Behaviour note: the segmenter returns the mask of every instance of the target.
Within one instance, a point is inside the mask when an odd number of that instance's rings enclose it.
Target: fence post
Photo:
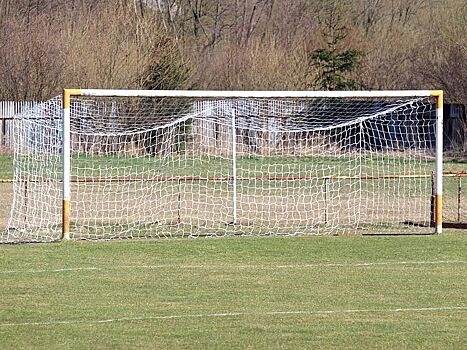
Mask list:
[[[328,179],[326,176],[324,179],[325,190],[324,188],[324,202],[325,206],[324,211],[324,222],[326,226],[328,222]]]
[[[458,178],[458,184],[457,203],[457,222],[460,223],[461,221],[461,196],[462,186],[461,175],[459,175]]]

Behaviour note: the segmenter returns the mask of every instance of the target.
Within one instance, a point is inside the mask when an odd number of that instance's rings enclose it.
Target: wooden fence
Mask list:
[[[26,110],[34,107],[38,102],[32,101],[0,101],[0,153],[7,154],[12,152],[12,143],[13,119],[15,115],[22,112]]]

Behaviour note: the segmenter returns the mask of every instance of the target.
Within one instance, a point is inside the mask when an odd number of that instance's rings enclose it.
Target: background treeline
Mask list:
[[[181,88],[214,89],[425,89],[437,88],[444,89],[450,102],[467,103],[467,2],[463,0],[153,0],[0,0],[0,100],[44,100],[60,93],[64,87],[176,89]]]

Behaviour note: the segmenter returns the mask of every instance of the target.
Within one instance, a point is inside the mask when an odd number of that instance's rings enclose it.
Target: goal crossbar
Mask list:
[[[442,156],[443,144],[443,90],[437,90],[375,91],[199,91],[191,90],[187,91],[177,90],[116,90],[94,89],[65,89],[63,95],[63,180],[63,206],[62,239],[69,239],[70,235],[70,185],[71,181],[70,170],[70,102],[72,96],[119,97],[184,97],[207,98],[362,98],[377,97],[381,98],[390,97],[420,97],[431,96],[436,98],[436,166],[435,205],[435,215],[436,233],[442,234],[442,216],[443,170]],[[235,171],[235,155],[234,157],[234,175]],[[233,118],[233,127],[235,123]],[[233,190],[236,191],[236,185]]]
[[[353,91],[231,91],[209,90],[130,90],[84,89],[64,89],[64,95],[73,96],[117,97],[185,97],[208,98],[340,98],[356,98],[385,97],[420,97],[433,96],[438,97],[443,95],[443,90],[383,90]]]

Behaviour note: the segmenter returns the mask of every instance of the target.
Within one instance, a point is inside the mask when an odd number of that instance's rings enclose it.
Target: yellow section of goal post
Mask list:
[[[81,89],[64,89],[63,96],[63,108],[65,109],[69,109],[70,107],[71,101],[71,97],[74,96],[80,96],[81,94]]]
[[[81,95],[81,89],[64,89],[63,93],[62,130],[63,135],[62,140],[63,144],[62,151],[63,162],[62,173],[62,233],[61,240],[70,240],[70,221],[71,193],[71,149],[70,124],[70,109],[72,96],[77,96]]]

